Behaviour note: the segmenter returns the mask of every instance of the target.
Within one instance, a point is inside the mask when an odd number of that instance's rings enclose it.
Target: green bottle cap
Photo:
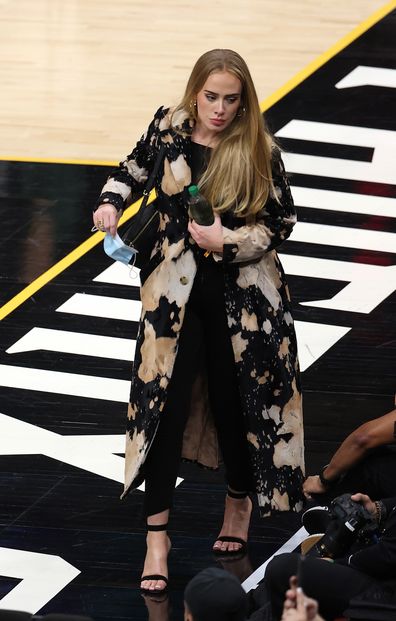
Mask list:
[[[191,196],[197,196],[199,193],[199,189],[197,185],[191,185],[190,187],[189,185],[188,191]]]

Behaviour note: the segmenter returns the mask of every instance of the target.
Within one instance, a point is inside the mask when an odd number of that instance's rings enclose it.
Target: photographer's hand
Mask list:
[[[318,614],[318,602],[311,598],[307,597],[301,588],[295,588],[290,580],[291,588],[287,591],[281,621],[323,621],[321,617]]]
[[[303,486],[303,492],[306,498],[310,499],[312,494],[321,494],[326,492],[326,487],[322,484],[318,475],[311,475],[304,481]]]
[[[352,501],[362,504],[367,511],[373,516],[375,517],[376,515],[376,506],[374,501],[372,501],[368,495],[360,493],[355,494],[350,497]]]

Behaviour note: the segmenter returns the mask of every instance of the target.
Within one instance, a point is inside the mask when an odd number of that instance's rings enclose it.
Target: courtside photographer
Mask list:
[[[304,556],[298,553],[288,553],[275,556],[268,565],[264,581],[258,587],[255,594],[255,600],[259,606],[265,606],[270,600],[273,621],[281,619],[285,594],[288,588],[290,576],[298,576],[298,586],[302,588],[307,596],[318,601],[321,615],[328,621],[344,615],[352,602],[353,608],[348,609],[348,619],[376,619],[380,621],[396,619],[396,497],[375,501],[365,494],[357,493],[332,505],[327,516],[325,532],[310,553]]]

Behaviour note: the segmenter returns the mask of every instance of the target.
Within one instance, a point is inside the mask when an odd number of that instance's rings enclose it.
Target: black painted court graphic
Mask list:
[[[8,315],[1,324],[0,379],[0,451],[2,498],[0,553],[0,603],[44,614],[52,611],[91,615],[96,619],[142,619],[148,617],[137,588],[144,548],[144,526],[140,518],[142,491],[121,504],[119,500],[123,465],[123,429],[131,363],[139,313],[138,276],[110,262],[97,246]],[[286,151],[285,158],[300,219],[291,239],[282,246],[281,255],[293,296],[303,374],[308,469],[322,465],[339,440],[356,424],[390,410],[394,394],[396,282],[396,173],[393,165],[396,157],[396,53],[394,37],[396,13],[392,12],[272,107],[267,114],[270,125]],[[88,236],[91,223],[90,208],[107,173],[106,167],[1,162],[2,196],[8,213],[0,255],[3,275],[1,297],[4,304]],[[170,556],[173,618],[181,618],[183,588],[188,579],[200,569],[214,563],[209,549],[221,523],[224,491],[221,472],[212,474],[183,467],[171,529],[173,544],[178,551]],[[261,522],[254,518],[251,531],[251,559],[237,569],[245,580],[298,529],[298,517],[284,515]],[[46,571],[47,580],[37,580]]]

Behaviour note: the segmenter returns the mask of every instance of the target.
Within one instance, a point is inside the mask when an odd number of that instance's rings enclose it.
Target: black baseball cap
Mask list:
[[[195,621],[244,621],[246,618],[247,606],[247,596],[238,579],[233,575],[223,569],[215,568],[207,568],[197,574],[186,586],[184,594],[184,599]]]

